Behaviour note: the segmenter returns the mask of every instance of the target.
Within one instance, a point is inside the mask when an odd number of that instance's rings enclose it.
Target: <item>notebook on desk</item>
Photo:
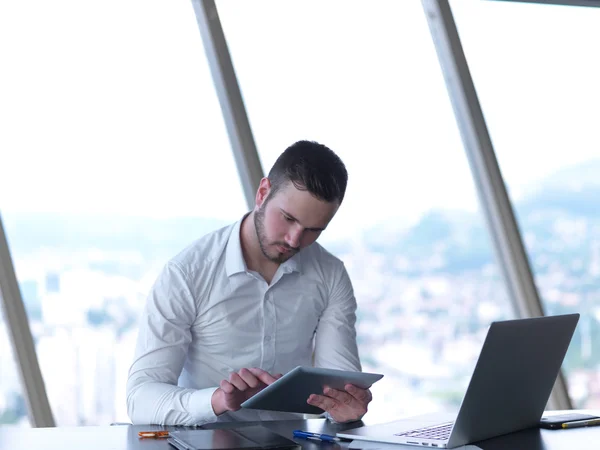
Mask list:
[[[250,426],[231,429],[191,430],[173,431],[169,433],[168,443],[179,450],[211,450],[242,449],[248,450],[259,449],[284,449],[297,450],[301,448],[297,443],[278,434],[262,426]]]

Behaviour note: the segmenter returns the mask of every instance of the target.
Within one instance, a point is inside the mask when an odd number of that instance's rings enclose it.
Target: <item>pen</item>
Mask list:
[[[138,432],[138,437],[141,438],[164,438],[169,437],[169,432],[167,431],[142,431]]]
[[[322,441],[329,442],[337,442],[341,439],[331,435],[310,432],[299,430],[294,430],[292,436],[302,438]]]
[[[564,423],[562,424],[562,428],[564,429],[582,427],[597,425],[600,425],[600,418],[596,418],[598,419],[593,419],[576,421]]]

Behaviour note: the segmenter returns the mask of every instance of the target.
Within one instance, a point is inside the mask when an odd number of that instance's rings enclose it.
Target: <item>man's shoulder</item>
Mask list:
[[[348,272],[343,261],[319,244],[315,242],[305,250],[310,250],[305,254],[306,259],[303,263],[304,273],[314,280],[324,284],[329,290],[330,295],[337,295],[340,291],[347,292],[349,297],[351,294],[351,283]]]
[[[189,245],[172,258],[169,263],[174,264],[187,273],[191,273],[200,268],[204,267],[208,264],[219,259],[226,247],[230,235],[233,227],[237,224],[233,223],[209,233],[196,240]]]
[[[333,271],[343,270],[344,264],[342,260],[330,252],[324,247],[315,241],[313,244],[306,248],[305,259],[309,264],[314,264],[320,266],[326,270],[335,270]]]

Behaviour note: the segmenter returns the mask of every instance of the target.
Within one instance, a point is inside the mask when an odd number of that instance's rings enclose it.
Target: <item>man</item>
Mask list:
[[[135,355],[127,383],[127,405],[132,423],[194,425],[217,421],[280,419],[298,417],[291,414],[240,409],[240,404],[290,370],[301,365],[360,371],[355,328],[356,303],[349,277],[342,263],[315,242],[337,212],[345,194],[347,174],[344,164],[329,148],[315,142],[301,141],[289,147],[277,160],[266,178],[262,179],[256,194],[255,208],[240,221],[201,238],[167,263],[151,291],[141,323]],[[312,394],[306,402],[324,410],[330,419],[339,422],[358,421],[366,412],[372,393],[348,384],[344,391],[327,388],[319,395]]]

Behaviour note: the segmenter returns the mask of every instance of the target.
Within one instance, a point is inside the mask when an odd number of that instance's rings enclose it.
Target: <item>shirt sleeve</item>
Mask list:
[[[191,327],[197,315],[195,300],[184,272],[175,262],[169,262],[159,276],[150,293],[141,319],[134,360],[129,372],[126,391],[128,414],[134,424],[189,425],[199,425],[218,420],[211,406],[212,395],[217,387],[197,390],[179,387],[177,385],[191,340]]]
[[[328,304],[321,316],[316,329],[315,340],[314,363],[315,367],[322,367],[342,370],[361,371],[361,366],[358,353],[355,324],[357,304],[350,279],[344,265],[340,263],[332,273],[330,293]]]

